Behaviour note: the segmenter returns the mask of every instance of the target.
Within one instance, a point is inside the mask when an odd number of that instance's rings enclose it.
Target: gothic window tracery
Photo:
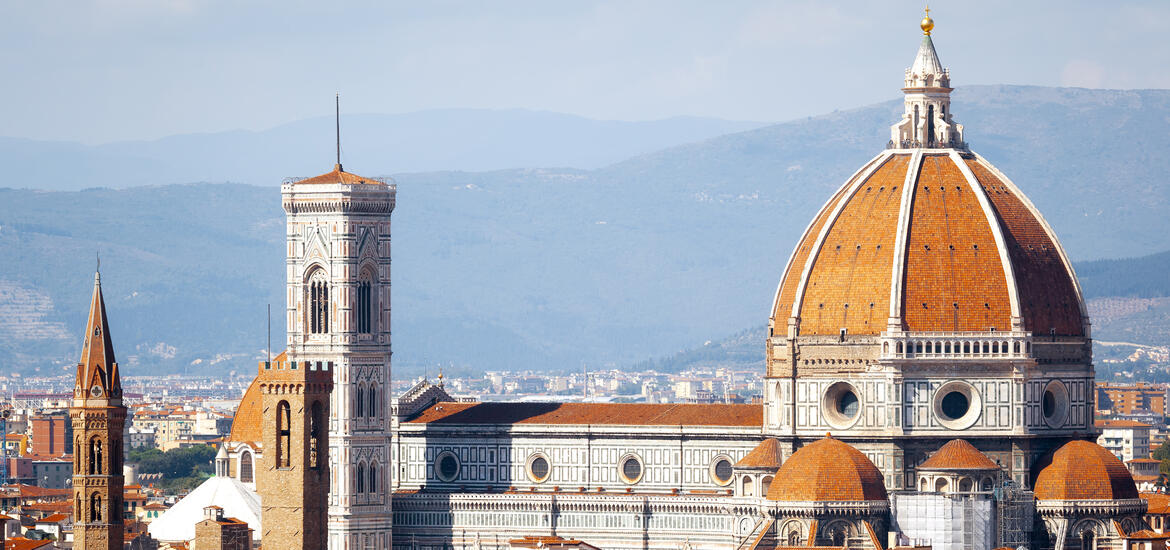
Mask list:
[[[362,270],[356,290],[357,297],[355,310],[356,314],[356,324],[357,332],[361,334],[369,334],[374,332],[374,320],[375,288],[373,282],[375,278],[371,269]]]
[[[371,384],[368,389],[367,407],[367,413],[370,418],[375,418],[378,412],[377,391],[375,386]]]
[[[307,289],[307,310],[308,332],[312,334],[324,334],[329,332],[329,286],[324,269],[316,268],[308,278]]]
[[[364,400],[365,394],[365,384],[359,384],[356,389],[355,393],[354,416],[355,418],[359,418],[363,416],[365,412]]]

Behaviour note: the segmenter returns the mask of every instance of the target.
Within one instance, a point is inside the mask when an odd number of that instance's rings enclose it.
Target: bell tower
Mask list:
[[[321,547],[336,550],[351,548],[390,550],[392,521],[389,485],[391,439],[389,405],[391,366],[391,214],[395,205],[396,187],[388,180],[363,177],[344,171],[338,162],[333,171],[312,178],[288,179],[282,185],[283,206],[287,217],[287,351],[290,364],[330,364],[334,390],[331,397],[328,445],[331,476],[328,488],[328,545]]]
[[[263,443],[264,450],[258,475],[257,491],[262,503],[262,543],[265,548],[316,550],[326,548],[326,507],[329,479],[328,414],[333,383],[332,364],[325,362],[274,361],[261,363],[257,382],[261,391]]]
[[[123,431],[127,410],[122,401],[122,388],[109,330],[100,279],[100,273],[96,273],[90,310],[70,413],[74,437],[73,491],[74,501],[74,548],[81,550],[121,550],[123,546],[122,504],[124,479],[122,473]]]

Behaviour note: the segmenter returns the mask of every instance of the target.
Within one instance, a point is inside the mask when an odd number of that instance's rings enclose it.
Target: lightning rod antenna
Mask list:
[[[342,167],[340,159],[340,134],[339,111],[339,92],[335,94],[335,123],[336,145],[336,163],[339,171],[341,171]]]

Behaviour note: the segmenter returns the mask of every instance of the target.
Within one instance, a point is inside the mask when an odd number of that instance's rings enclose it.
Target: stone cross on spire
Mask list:
[[[927,14],[919,24],[924,34],[913,65],[906,70],[903,91],[905,95],[905,109],[902,119],[891,127],[891,148],[966,148],[963,139],[963,125],[953,122],[950,110],[950,91],[949,71],[943,68],[930,35],[935,25],[927,7]]]

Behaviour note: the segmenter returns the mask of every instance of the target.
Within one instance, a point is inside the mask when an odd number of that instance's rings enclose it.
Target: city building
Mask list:
[[[1107,414],[1127,416],[1142,413],[1153,413],[1160,417],[1166,415],[1167,394],[1170,390],[1170,386],[1163,384],[1149,384],[1145,383],[1127,384],[1122,384],[1102,382],[1097,384],[1096,389],[1098,403],[1097,408]]]
[[[1125,462],[1150,456],[1150,433],[1152,425],[1130,420],[1098,420],[1093,424],[1100,433],[1097,439],[1098,444],[1112,452],[1121,460]]]

